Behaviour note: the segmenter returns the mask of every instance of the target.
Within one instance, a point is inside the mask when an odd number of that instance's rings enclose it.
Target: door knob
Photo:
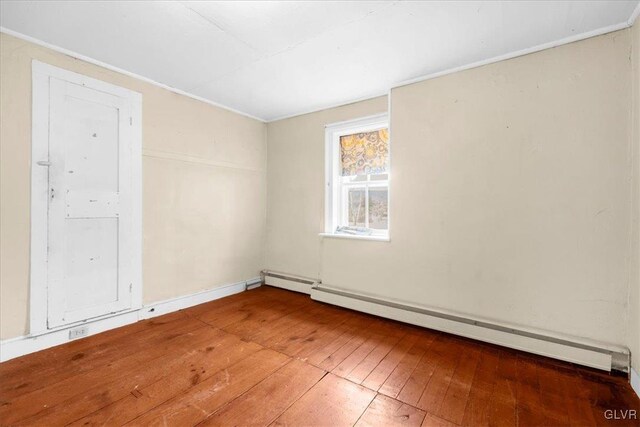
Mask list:
[[[42,166],[47,166],[45,167],[51,166],[51,162],[47,161],[37,161],[37,165]]]

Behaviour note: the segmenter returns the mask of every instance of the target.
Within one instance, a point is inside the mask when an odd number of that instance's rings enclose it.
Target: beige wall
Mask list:
[[[386,96],[271,123],[267,124],[269,147],[268,154],[267,255],[267,265],[270,270],[284,272],[314,278],[320,277],[320,250],[322,239],[317,235],[324,230],[324,158],[325,154],[324,141],[324,128],[325,124],[386,112],[388,104]]]
[[[631,54],[632,64],[632,73],[631,77],[632,87],[632,142],[633,164],[633,185],[632,189],[633,205],[632,241],[631,264],[631,283],[629,295],[629,344],[632,354],[632,365],[635,370],[640,373],[640,95],[640,21],[637,20],[631,30],[632,42],[632,50]]]
[[[28,327],[30,203],[31,73],[31,60],[35,59],[143,93],[143,250],[144,302],[150,303],[256,277],[264,264],[266,192],[266,125],[258,121],[206,104],[2,34],[0,38],[0,302],[0,338],[5,339],[25,334]]]
[[[322,279],[325,283],[357,291],[456,311],[461,313],[629,346],[640,355],[640,291],[638,155],[640,144],[640,36],[637,24],[634,28],[491,65],[395,89],[392,95],[392,134],[391,243],[322,239],[324,211],[324,125],[387,111],[387,97],[264,124],[2,34],[0,40],[0,337],[4,339],[24,334],[28,326],[30,131],[31,60],[35,59],[143,93],[144,301],[148,303],[254,277],[262,267]],[[267,173],[266,129],[269,143]],[[267,212],[265,263],[265,208]],[[632,47],[633,69],[628,61]],[[640,371],[636,355],[633,366]]]
[[[358,292],[445,309],[477,317],[618,344],[628,343],[627,321],[630,268],[631,178],[630,141],[631,137],[630,31],[624,30],[572,44],[394,89],[391,96],[391,242],[355,241],[317,237],[323,226],[323,124],[382,111],[385,105],[381,99],[268,124],[269,182],[267,268],[321,278],[324,283]]]

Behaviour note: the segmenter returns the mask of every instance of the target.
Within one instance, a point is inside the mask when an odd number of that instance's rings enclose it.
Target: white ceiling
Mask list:
[[[4,1],[0,2],[0,24],[5,28],[94,59],[265,120],[271,120],[382,94],[399,82],[613,26],[626,25],[639,1],[521,1],[517,2],[399,1],[165,1]]]

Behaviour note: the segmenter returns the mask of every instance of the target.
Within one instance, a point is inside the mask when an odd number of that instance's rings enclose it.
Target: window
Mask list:
[[[342,236],[351,236],[376,239],[387,239],[389,227],[389,142],[388,121],[387,114],[326,126],[326,200],[325,235]]]

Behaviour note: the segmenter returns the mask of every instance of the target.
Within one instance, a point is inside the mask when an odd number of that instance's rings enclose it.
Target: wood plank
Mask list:
[[[438,364],[429,381],[417,405],[419,408],[431,413],[438,413],[450,384],[463,352],[462,348],[458,346],[459,342],[453,338],[449,337],[446,344],[438,355]]]
[[[0,424],[60,425],[185,424],[260,424],[293,422],[299,424],[327,423],[327,418],[335,424],[416,424],[412,413],[425,414],[423,425],[505,426],[528,425],[609,425],[615,422],[604,418],[605,409],[640,409],[640,402],[623,377],[423,329],[313,302],[306,296],[273,288],[259,289],[104,333],[11,361],[0,365]],[[329,373],[323,377],[322,363],[350,380]],[[289,354],[264,349],[259,343],[276,346]],[[200,318],[226,328],[230,333],[211,326]],[[631,422],[615,421],[619,425],[636,425]]]
[[[309,337],[309,333],[322,326],[334,323],[336,313],[332,311],[327,312],[324,306],[317,305],[303,307],[283,319],[281,324],[275,323],[273,330],[270,324],[268,333],[255,333],[251,338],[261,343],[265,346],[289,355],[292,353],[285,350],[287,345],[297,340],[303,340]]]
[[[237,337],[217,330],[218,336],[200,345],[193,343],[182,352],[176,351],[156,360],[147,368],[108,384],[101,384],[89,389],[53,408],[50,415],[38,417],[32,421],[48,420],[53,424],[67,424],[77,420],[83,425],[124,424],[172,397],[185,392],[190,388],[221,370],[247,357],[261,349],[259,345],[242,341]]]
[[[71,342],[0,364],[1,371],[0,394],[5,399],[11,399],[47,386],[102,365],[115,357],[123,357],[151,345],[158,340],[163,340],[169,332],[180,333],[197,329],[205,325],[195,319],[191,319],[180,313],[173,313],[158,319],[151,319],[79,340]],[[36,382],[33,373],[37,371],[39,375]],[[60,365],[64,365],[66,369],[59,369]]]
[[[270,424],[292,404],[324,377],[325,371],[298,360],[291,360],[289,363],[268,377],[263,381],[207,418],[201,425],[239,426],[256,425],[264,426]]]
[[[489,425],[496,425],[515,426],[517,423],[517,389],[516,385],[517,379],[517,360],[516,353],[501,349],[499,356],[498,367],[494,384],[493,392],[491,398],[492,405],[489,411]]]
[[[290,360],[287,356],[268,349],[264,349],[217,373],[193,386],[185,393],[179,395],[155,407],[134,420],[130,421],[127,425],[168,425],[180,426],[197,424],[205,419],[228,402],[236,398],[280,368]]]
[[[336,375],[346,378],[374,349],[384,341],[384,336],[377,334],[371,334],[368,339],[367,339],[337,365],[331,372]]]
[[[557,370],[553,366],[546,364],[538,364],[537,369],[542,408],[546,416],[559,421],[565,424],[569,424],[569,418],[568,407],[564,405],[565,399],[561,382]]]
[[[562,403],[567,409],[569,420],[568,424],[574,426],[596,426],[597,424],[591,409],[591,405],[587,400],[568,398]]]
[[[393,333],[385,337],[351,372],[347,374],[347,379],[358,384],[361,384],[395,346],[406,333],[405,331],[399,330],[397,333]]]
[[[517,379],[516,384],[517,408],[517,419],[519,425],[561,425],[560,420],[556,420],[546,414],[542,404],[538,375],[536,364],[532,359],[520,355],[517,359]]]
[[[369,427],[386,426],[420,426],[426,414],[424,411],[383,395],[378,394],[358,421],[356,426],[360,427],[371,426]]]
[[[364,343],[368,340],[372,332],[365,330],[357,330],[352,333],[350,338],[346,343],[320,363],[319,367],[327,371],[332,371]]]
[[[416,367],[429,347],[435,340],[436,336],[432,335],[426,335],[419,338],[416,342],[387,379],[379,389],[381,393],[393,398],[397,398]]]
[[[332,374],[328,374],[281,415],[272,425],[281,426],[310,425],[351,426],[355,424],[374,398],[376,393]]]
[[[274,322],[288,315],[302,309],[311,307],[309,300],[298,300],[294,302],[273,300],[270,304],[265,304],[262,300],[247,309],[246,316],[234,322],[220,327],[227,332],[237,335],[244,339],[248,339],[260,331],[271,327]]]
[[[346,321],[317,343],[311,347],[315,351],[301,350],[295,355],[313,365],[320,367],[324,361],[341,348],[355,336],[359,334],[363,334],[362,330],[365,328],[365,323],[362,317],[355,317]]]
[[[307,342],[297,350],[291,349],[292,353],[290,355],[316,365],[320,363],[331,353],[341,346],[336,344],[336,340],[346,332],[352,329],[354,321],[359,317],[353,312],[344,309],[340,309],[341,316],[337,318],[338,320],[318,328],[318,331],[314,334],[313,339]],[[314,356],[318,359],[315,363],[312,360]],[[323,354],[324,350],[329,353]]]
[[[361,384],[366,387],[377,391],[387,379],[403,358],[418,339],[418,335],[413,333],[409,333],[404,337],[403,337],[374,369]]]
[[[269,287],[262,286],[257,288],[218,299],[181,310],[183,312],[187,315],[194,317],[198,317],[205,313],[225,310],[232,307],[233,309],[253,301],[264,301],[271,300],[275,298],[282,298],[283,295]]]
[[[346,320],[345,312],[338,310],[328,310],[324,309],[325,313],[321,314],[310,313],[301,318],[300,323],[279,337],[275,337],[271,342],[265,344],[272,348],[285,354],[292,356],[297,354],[306,347],[312,345],[313,341],[323,332],[323,329],[329,325],[339,324]]]
[[[294,335],[298,325],[303,323],[312,321],[315,316],[324,314],[320,307],[316,306],[311,306],[298,309],[287,314],[266,324],[260,325],[247,332],[244,336],[245,340],[250,340],[259,343],[264,346],[273,348],[274,344],[280,340],[285,336],[289,337]]]
[[[71,376],[55,383],[45,388],[40,388],[30,393],[8,400],[8,405],[0,406],[0,419],[10,424],[34,415],[43,410],[55,406],[76,395],[81,391],[90,388],[99,383],[107,383],[131,374],[139,369],[141,365],[153,363],[154,359],[160,358],[164,354],[178,348],[184,348],[188,345],[197,344],[210,339],[211,328],[201,323],[201,327],[192,332],[177,334],[171,334],[165,337],[164,341],[159,342],[153,347],[146,351],[141,351],[113,361],[99,369],[89,370],[84,369],[82,374]],[[60,369],[64,369],[63,365]]]
[[[575,369],[569,370],[556,370],[558,379],[558,383],[563,397],[569,419],[569,424],[581,426],[597,426],[596,421],[591,410],[592,404],[590,400],[589,387],[582,383]]]
[[[422,427],[456,427],[457,425],[451,422],[438,417],[432,414],[427,414],[422,424]]]
[[[265,307],[265,301],[255,300],[236,307],[226,307],[226,308],[214,311],[208,311],[198,316],[198,319],[212,326],[223,329],[236,323],[250,320],[252,316],[260,313]]]
[[[467,403],[461,424],[465,426],[486,426],[490,425],[493,403],[493,397],[498,371],[499,355],[492,349],[483,349],[479,355],[478,365],[471,386]]]
[[[187,310],[187,313],[198,313],[195,317],[202,321],[219,328],[223,328],[236,322],[248,319],[251,314],[259,311],[261,307],[264,308],[276,302],[280,303],[283,301],[277,301],[276,293],[272,290],[261,287],[257,290],[252,291],[246,299],[239,299],[229,304],[214,304],[216,301],[207,304],[208,306],[206,310],[200,310],[196,308]],[[293,295],[286,295],[287,301],[293,305],[297,306],[302,303],[301,299],[297,298]]]
[[[516,388],[515,384],[511,381],[503,378],[498,378],[495,385],[490,408],[489,409],[489,425],[504,425],[515,426],[517,423],[517,409]]]
[[[470,347],[467,351],[463,352],[452,378],[443,400],[437,413],[439,417],[458,424],[462,423],[470,392],[473,379],[475,375],[479,359],[479,350]]]
[[[430,359],[428,354],[425,354],[407,380],[400,393],[398,395],[396,399],[414,406],[418,404],[431,378],[437,367],[437,360],[433,359]]]
[[[522,397],[528,399],[537,406],[541,406],[540,395],[540,390],[538,378],[538,372],[534,362],[527,358],[517,357],[516,364],[517,374],[516,387],[517,397],[519,401]]]

